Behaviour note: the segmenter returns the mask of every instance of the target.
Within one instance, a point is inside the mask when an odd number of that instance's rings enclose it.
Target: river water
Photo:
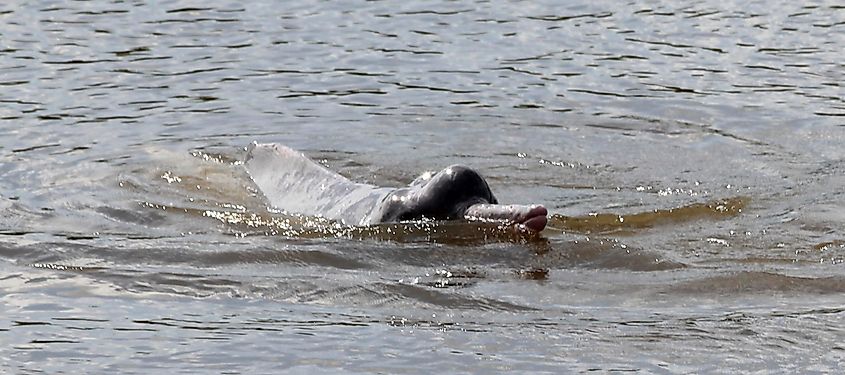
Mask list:
[[[840,2],[696,1],[692,2],[532,1],[248,1],[5,1],[0,13],[0,373],[337,373],[643,372],[647,373],[764,372],[834,373],[845,362],[845,88],[845,6]],[[402,187],[424,171],[460,162],[481,171],[502,203],[543,203],[553,216],[541,236],[516,235],[507,228],[461,223],[414,223],[357,229],[271,211],[239,164],[252,141],[285,143],[355,181]]]

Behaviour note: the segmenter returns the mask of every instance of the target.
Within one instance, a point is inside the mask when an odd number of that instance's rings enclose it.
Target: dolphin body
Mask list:
[[[470,168],[460,165],[452,165],[435,174],[425,174],[404,188],[388,188],[354,182],[316,163],[301,153],[280,144],[262,144],[252,143],[248,149],[244,165],[250,176],[272,206],[283,211],[321,217],[342,222],[343,224],[361,226],[426,218],[438,220],[493,220],[513,223],[533,231],[542,231],[547,223],[547,210],[539,205],[500,205],[482,176]]]

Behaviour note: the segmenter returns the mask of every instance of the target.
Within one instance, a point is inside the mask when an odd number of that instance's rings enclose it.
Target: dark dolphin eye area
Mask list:
[[[468,167],[461,165],[453,165],[443,170],[451,176],[450,186],[448,188],[450,193],[457,195],[456,199],[463,201],[475,200],[479,204],[478,199],[482,199],[484,203],[498,203],[484,178],[476,171]]]
[[[488,203],[497,204],[498,202],[490,190],[488,185],[482,176],[471,168],[461,165],[452,165],[435,174],[431,178],[414,184],[408,188],[400,189],[387,196],[384,200],[378,217],[380,222],[402,221],[426,218],[438,220],[447,220],[461,218],[468,207],[477,203]]]

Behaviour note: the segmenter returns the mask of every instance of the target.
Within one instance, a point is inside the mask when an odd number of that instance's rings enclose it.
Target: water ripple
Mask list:
[[[1,367],[11,372],[281,372],[569,372],[594,371],[695,372],[835,372],[842,361],[842,346],[843,182],[843,6],[834,2],[716,3],[502,2],[286,2],[283,6],[267,0],[226,4],[191,2],[38,2],[0,4],[0,295]],[[544,203],[552,213],[549,229],[536,237],[498,226],[421,222],[358,228],[271,211],[239,165],[245,145],[255,141],[286,143],[355,181],[401,187],[421,172],[460,162],[481,170],[502,202]]]

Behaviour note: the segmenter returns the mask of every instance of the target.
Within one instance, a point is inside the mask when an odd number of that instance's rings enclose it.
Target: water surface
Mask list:
[[[0,368],[13,373],[137,373],[185,371],[215,373],[342,372],[420,373],[465,372],[836,372],[845,357],[845,272],[845,151],[845,98],[843,94],[845,7],[836,2],[705,2],[575,2],[461,1],[245,2],[11,2],[0,7]],[[482,172],[501,202],[544,204],[554,216],[540,237],[519,235],[494,225],[424,222],[356,229],[271,211],[239,164],[252,141],[285,143],[355,181],[401,187],[422,172],[461,162]]]

